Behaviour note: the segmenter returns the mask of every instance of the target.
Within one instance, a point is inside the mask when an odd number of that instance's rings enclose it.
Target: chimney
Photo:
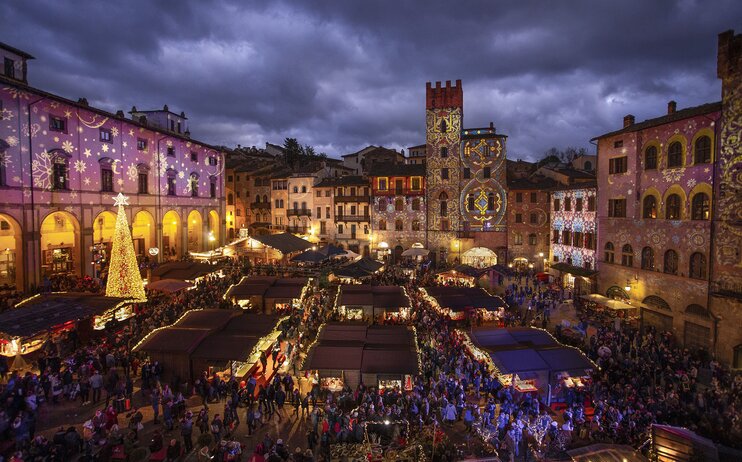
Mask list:
[[[147,124],[147,117],[144,115],[143,115],[139,117],[139,123],[145,125]]]
[[[163,108],[163,111],[168,112],[169,112],[169,109],[167,104],[165,104]]]
[[[630,126],[634,124],[635,123],[635,119],[634,115],[630,114],[627,115],[623,117],[623,127],[625,128]]]
[[[668,115],[673,114],[676,112],[676,108],[677,104],[676,101],[672,100],[668,102],[667,109],[667,113]]]
[[[86,106],[90,105],[88,103],[88,100],[84,97],[82,97],[78,99],[78,103],[81,105]]]
[[[118,110],[116,113],[116,117],[121,118],[125,118],[123,110]]]

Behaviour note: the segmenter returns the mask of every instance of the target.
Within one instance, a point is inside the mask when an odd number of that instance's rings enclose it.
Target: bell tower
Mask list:
[[[457,80],[453,86],[449,80],[444,85],[437,81],[434,88],[430,82],[426,82],[426,175],[427,233],[427,248],[435,254],[436,261],[453,260],[459,253],[461,245],[457,239],[457,232],[460,228],[461,217],[459,208],[460,186],[460,158],[461,132],[463,113],[463,90],[461,80]]]

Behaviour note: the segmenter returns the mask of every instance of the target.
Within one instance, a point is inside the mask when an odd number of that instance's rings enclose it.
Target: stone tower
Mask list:
[[[426,175],[427,195],[426,199],[427,209],[427,247],[438,262],[451,261],[459,250],[457,236],[461,219],[459,203],[460,193],[460,159],[461,131],[463,115],[463,90],[461,80],[457,80],[454,86],[447,80],[444,87],[437,81],[434,88],[430,82],[426,83]]]
[[[721,361],[738,368],[742,366],[742,318],[742,156],[742,140],[739,135],[742,128],[742,34],[736,35],[730,30],[719,35],[718,46],[717,75],[722,81],[722,113],[715,173],[715,196],[713,216],[713,231],[710,279],[710,310],[718,319],[718,341],[716,353]]]

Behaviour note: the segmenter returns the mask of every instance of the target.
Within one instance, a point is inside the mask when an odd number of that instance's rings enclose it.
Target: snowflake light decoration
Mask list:
[[[52,155],[45,150],[40,153],[36,154],[35,158],[32,162],[32,168],[33,186],[44,189],[51,189],[51,181],[53,177],[53,162]]]
[[[80,173],[84,173],[86,170],[87,166],[84,161],[80,160],[76,160],[73,167],[76,172]]]
[[[19,141],[17,137],[12,135],[8,136],[5,140],[11,147],[14,147],[18,145]]]
[[[68,140],[65,140],[62,144],[62,148],[65,153],[69,154],[73,153],[74,149],[74,145]]]

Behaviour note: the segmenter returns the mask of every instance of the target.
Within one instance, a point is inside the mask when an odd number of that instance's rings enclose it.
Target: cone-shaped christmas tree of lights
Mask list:
[[[106,296],[119,297],[142,301],[146,300],[143,282],[139,271],[132,239],[126,215],[124,209],[124,205],[128,205],[128,198],[120,193],[114,199],[114,206],[118,206],[118,210],[113,239],[111,255],[106,288]]]

